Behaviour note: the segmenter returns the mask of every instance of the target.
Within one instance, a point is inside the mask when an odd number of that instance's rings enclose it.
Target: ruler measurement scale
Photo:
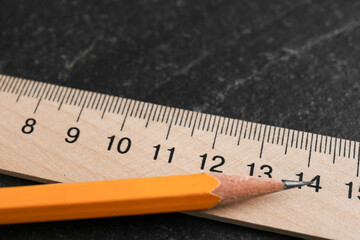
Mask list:
[[[12,175],[21,175],[31,179],[66,182],[176,174],[191,172],[210,171],[252,175],[262,177],[272,177],[293,179],[316,180],[316,185],[302,191],[315,201],[322,197],[330,201],[339,201],[350,206],[350,208],[335,206],[337,217],[345,218],[351,208],[355,213],[359,213],[359,203],[357,199],[359,184],[359,170],[360,146],[358,142],[217,116],[164,106],[50,84],[0,75],[0,121],[0,168],[2,172]],[[292,217],[287,211],[292,211],[291,207],[280,210],[279,220],[273,220],[265,207],[258,209],[259,213],[249,212],[257,205],[267,200],[275,204],[278,196],[272,196],[250,201],[237,208],[210,210],[207,214],[254,225],[322,237],[346,236],[355,238],[359,230],[339,231],[341,225],[329,233],[327,224],[317,232],[306,225],[305,216]],[[21,145],[26,145],[26,157],[17,152],[14,142]],[[295,221],[300,219],[305,223],[302,227],[293,222],[287,223],[283,220],[289,218]],[[98,159],[92,159],[87,151],[96,152]],[[302,206],[312,210],[310,202]],[[88,135],[88,132],[97,132],[97,136]],[[257,217],[261,211],[265,212],[265,216]],[[302,193],[293,193],[298,199]],[[283,198],[292,196],[285,192]],[[54,146],[61,149],[51,151]],[[58,128],[52,134],[51,128]],[[14,135],[12,143],[10,135]]]
[[[342,139],[335,138],[316,134],[315,146],[313,149],[313,133],[305,133],[307,134],[304,141],[304,132],[295,130],[281,128],[250,122],[246,122],[245,131],[242,131],[244,121],[216,116],[213,117],[218,118],[211,121],[213,115],[200,113],[201,117],[196,130],[207,131],[214,132],[215,125],[217,125],[211,149],[215,149],[216,139],[218,134],[223,134],[236,137],[238,133],[238,146],[242,138],[246,139],[251,139],[251,134],[253,134],[252,140],[261,141],[261,147],[259,151],[259,158],[262,158],[264,144],[269,143],[278,145],[281,138],[281,146],[284,146],[284,139],[286,139],[284,154],[286,155],[289,147],[292,148],[298,148],[299,134],[302,132],[300,149],[303,149],[303,142],[305,141],[305,145],[304,150],[309,151],[308,167],[310,167],[312,151],[322,153],[322,148],[326,148],[323,151],[325,154],[328,147],[328,154],[333,156],[333,165],[337,156],[341,157],[343,151],[343,157],[356,159],[356,153],[358,151],[356,171],[356,176],[359,177],[360,151],[355,149],[360,147],[358,142]],[[124,116],[120,129],[122,132],[129,112],[131,112],[130,117],[141,118],[147,119],[145,126],[147,129],[150,119],[159,123],[163,106],[103,94],[95,93],[96,97],[92,101],[92,95],[87,102],[87,98],[90,92],[83,90],[78,90],[51,84],[27,80],[20,79],[2,75],[2,83],[0,91],[13,94],[19,94],[15,102],[18,102],[21,96],[30,97],[39,99],[34,110],[35,114],[44,96],[45,100],[59,103],[58,111],[63,104],[67,104],[81,107],[76,122],[79,121],[85,106],[92,109],[98,110],[102,112],[101,119],[103,119],[106,112],[116,113]],[[193,115],[197,112],[175,108],[170,108],[165,122],[166,110],[170,107],[165,107],[162,117],[161,123],[168,124],[171,110],[173,110],[166,137],[168,139],[174,117],[176,112],[176,116],[175,125],[186,127],[189,114],[191,111],[191,116],[188,126],[190,129]],[[197,115],[193,124],[193,130],[190,136],[193,136],[196,125]],[[138,117],[137,114],[141,104],[143,106]],[[236,131],[233,134],[233,128],[236,120]],[[219,133],[219,128],[221,119],[223,124]],[[230,121],[232,121],[231,129],[228,134]],[[240,132],[236,132],[241,121]],[[250,129],[247,135],[248,123],[250,123]],[[115,98],[118,100],[112,109]],[[146,113],[151,104],[149,115]],[[275,144],[275,135],[277,131],[277,139]],[[204,121],[201,120],[203,114],[205,116]],[[146,104],[145,114],[142,113]],[[185,110],[187,112],[185,120],[184,118]],[[319,135],[322,140],[318,143]],[[126,100],[122,108],[122,101]],[[325,137],[325,142],[323,146],[323,137]],[[254,131],[252,124],[256,125]],[[260,125],[259,131],[257,132],[258,125]],[[120,98],[120,106],[117,107]],[[60,87],[61,89],[60,94],[58,95]],[[280,134],[281,130],[283,130],[281,137]],[[135,108],[137,110],[133,116]],[[180,112],[182,113],[179,121]],[[92,91],[90,95],[95,94]],[[157,111],[160,106],[160,112]],[[224,130],[226,120],[226,129]],[[267,131],[268,126],[271,129]],[[264,134],[261,138],[261,132]],[[331,149],[334,144],[334,150]],[[112,97],[110,106],[109,102]],[[156,110],[153,111],[154,105]],[[262,131],[263,126],[266,128]],[[107,103],[104,105],[105,99]],[[346,146],[348,141],[348,149]],[[338,146],[338,154],[336,152]],[[83,97],[86,100],[82,101]],[[344,145],[342,149],[342,142]],[[184,121],[183,125],[180,124]],[[309,140],[309,134],[311,139]]]

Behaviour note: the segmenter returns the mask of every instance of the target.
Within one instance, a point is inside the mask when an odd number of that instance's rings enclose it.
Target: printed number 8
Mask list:
[[[25,134],[31,134],[34,130],[34,125],[36,124],[36,120],[32,118],[30,118],[25,121],[25,125],[22,128],[22,132]]]

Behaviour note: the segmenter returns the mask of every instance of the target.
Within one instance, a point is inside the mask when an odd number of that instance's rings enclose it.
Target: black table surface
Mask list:
[[[0,73],[58,84],[198,111],[355,140],[359,140],[360,86],[359,76],[360,62],[360,1],[308,0],[258,0],[254,1],[226,0],[207,1],[201,0],[179,0],[93,1],[89,0],[57,1],[0,0]],[[1,226],[0,235],[2,239],[292,239],[286,236],[179,214],[161,214],[157,215]],[[35,184],[31,181],[0,175],[0,186]]]

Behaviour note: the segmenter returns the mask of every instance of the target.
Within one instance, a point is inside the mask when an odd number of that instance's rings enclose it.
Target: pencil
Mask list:
[[[308,182],[285,181],[219,174],[197,174],[159,177],[88,182],[74,183],[62,183],[16,187],[10,187],[0,188],[0,224],[52,221],[78,219],[121,216],[185,211],[202,210],[214,207],[221,201],[228,199],[234,199],[271,193],[291,188],[309,184]]]

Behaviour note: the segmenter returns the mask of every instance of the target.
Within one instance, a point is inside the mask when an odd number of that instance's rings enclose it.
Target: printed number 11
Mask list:
[[[171,163],[174,155],[175,149],[175,147],[173,147],[169,149],[166,149],[170,152],[168,160],[168,163]],[[155,152],[153,160],[157,160],[159,153],[161,145],[159,144],[155,146],[152,146],[156,149]]]

